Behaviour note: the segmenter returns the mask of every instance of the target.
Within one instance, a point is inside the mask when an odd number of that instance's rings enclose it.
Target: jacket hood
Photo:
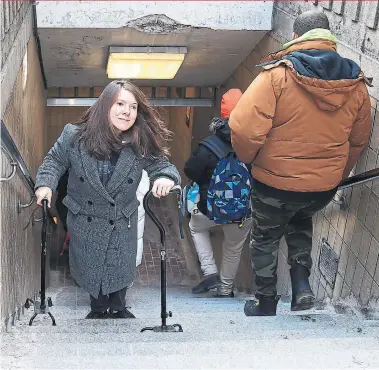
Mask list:
[[[305,33],[301,36],[283,45],[283,49],[286,49],[293,45],[303,41],[324,40],[330,41],[333,43],[337,44],[338,41],[336,37],[332,34],[330,30],[318,28],[309,31]]]
[[[291,62],[296,73],[295,77],[299,85],[311,94],[319,108],[326,111],[335,111],[345,104],[351,94],[359,84],[360,80],[358,80],[361,71],[358,65],[350,59],[346,59],[342,57],[335,51],[321,50],[306,50],[308,51],[294,52],[283,58]]]
[[[234,108],[239,100],[241,98],[242,94],[241,90],[237,89],[230,89],[222,96],[221,107],[221,118],[227,118],[230,116],[231,112]]]
[[[327,40],[315,40],[313,41],[304,41],[292,44],[288,48],[266,58],[267,62],[260,65],[265,69],[270,69],[282,65],[286,65],[289,69],[291,75],[299,85],[311,94],[319,108],[325,111],[335,111],[342,107],[350,97],[352,93],[359,85],[362,80],[369,84],[361,71],[359,66],[352,60],[341,57],[335,50],[335,43]]]
[[[360,73],[360,68],[354,61],[341,57],[336,51],[320,50],[306,50],[302,51],[295,51],[283,58],[291,61],[296,72],[302,76],[324,80],[342,80],[347,79],[354,80],[358,78]]]
[[[231,131],[229,125],[229,118],[224,118],[214,117],[210,123],[209,127],[209,131],[216,135],[224,141],[228,143],[232,142],[231,141]]]

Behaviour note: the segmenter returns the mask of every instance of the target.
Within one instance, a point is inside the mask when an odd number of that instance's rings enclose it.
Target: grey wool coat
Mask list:
[[[142,169],[146,170],[152,182],[160,177],[166,177],[172,179],[176,184],[180,184],[180,176],[176,168],[166,158],[152,159],[137,157],[130,146],[123,148],[112,176],[105,187],[101,183],[97,167],[97,160],[89,154],[82,143],[77,141],[73,144],[73,139],[78,127],[68,123],[55,144],[47,154],[37,172],[35,188],[46,186],[50,188],[55,192],[59,179],[68,168],[69,175],[67,195],[62,202],[68,207],[67,225],[70,236],[70,271],[77,283],[91,295],[97,298],[101,289],[102,294],[108,294],[122,289],[131,284],[135,278],[136,268],[138,201],[136,197],[136,191],[142,175]]]

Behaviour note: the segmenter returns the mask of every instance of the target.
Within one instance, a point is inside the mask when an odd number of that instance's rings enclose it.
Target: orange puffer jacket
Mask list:
[[[265,62],[270,62],[263,65],[264,71],[260,73],[245,92],[232,112],[229,123],[232,133],[232,144],[239,158],[246,163],[253,162],[252,173],[257,180],[278,189],[301,192],[326,191],[335,188],[343,177],[347,177],[358,159],[360,153],[368,142],[371,125],[371,109],[369,96],[365,83],[369,83],[357,66],[359,75],[353,78],[327,80],[303,75],[297,72],[292,61],[288,58],[289,54],[297,51],[320,50],[332,51],[339,59],[334,42],[323,40],[297,42],[284,51],[266,57]]]

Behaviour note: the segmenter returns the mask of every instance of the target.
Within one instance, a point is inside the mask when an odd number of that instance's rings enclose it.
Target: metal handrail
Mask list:
[[[15,163],[23,181],[31,196],[31,200],[26,204],[22,204],[18,200],[17,208],[17,212],[20,213],[22,208],[26,208],[31,206],[35,202],[35,197],[34,192],[35,182],[31,176],[29,171],[18,149],[8,131],[5,125],[3,120],[1,120],[1,142],[2,146],[7,154],[12,158],[12,163]],[[54,228],[57,226],[52,215],[49,209],[47,212],[49,221],[50,221]]]
[[[340,206],[341,210],[346,210],[348,207],[346,200],[346,196],[341,192],[345,189],[356,186],[361,185],[367,182],[370,182],[375,180],[379,180],[379,167],[350,177],[344,180],[338,185],[336,194],[332,201],[336,204]]]
[[[10,175],[6,177],[0,177],[0,182],[7,182],[11,180],[15,175],[17,170],[17,163],[13,161],[13,160],[12,156],[11,156],[3,145],[1,145],[1,148],[4,152],[10,161],[10,166],[12,167],[12,171]]]
[[[350,177],[342,181],[338,186],[338,190],[342,190],[351,187],[363,184],[364,183],[372,181],[377,180],[379,179],[379,168],[377,168]]]

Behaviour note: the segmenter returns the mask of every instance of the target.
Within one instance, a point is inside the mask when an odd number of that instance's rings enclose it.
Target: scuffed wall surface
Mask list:
[[[1,111],[1,117],[3,115],[18,75],[18,68],[21,64],[23,58],[32,32],[32,7],[30,2],[22,1],[2,1],[0,5],[0,10],[1,48],[1,97],[0,101]]]
[[[271,30],[271,18],[273,2],[269,1],[262,1],[244,2],[234,1],[224,2],[221,7],[219,2],[209,1],[199,2],[185,1],[143,2],[139,1],[119,2],[63,1],[58,2],[40,2],[37,7],[38,17],[38,27],[49,28],[92,28],[125,27],[129,25],[140,27],[139,19],[144,18],[151,23],[157,23],[155,18],[159,18],[163,15],[182,25],[189,25],[195,27],[207,27],[212,29],[257,30]],[[155,26],[149,26],[149,30],[161,30],[159,23]],[[145,17],[152,17],[151,21]]]
[[[0,6],[1,18],[0,26],[1,32],[1,67],[3,67],[9,55],[15,40],[23,22],[29,11],[31,7],[30,2],[20,1],[2,1]]]
[[[338,51],[342,55],[355,61],[361,66],[367,76],[374,77],[374,87],[369,89],[370,95],[379,100],[379,34],[378,29],[379,5],[379,1],[314,1],[310,2],[296,1],[280,1],[275,4],[273,16],[273,33],[283,38],[287,39],[291,39],[293,21],[295,16],[301,12],[313,9],[318,9],[323,11],[328,16],[332,31],[339,40]]]
[[[40,281],[40,222],[23,230],[36,204],[24,210],[18,215],[16,209],[17,202],[28,203],[30,199],[29,192],[18,174],[9,182],[0,183],[1,200],[0,204],[1,212],[1,240],[0,244],[1,266],[0,316],[2,329],[7,318],[20,308],[27,298],[38,292]],[[17,78],[9,99],[6,109],[2,118],[8,130],[21,154],[32,177],[35,178],[36,170],[42,161],[45,150],[45,101],[43,83],[34,39],[30,38],[27,48],[27,77],[25,86],[25,69],[20,65],[14,66],[18,71]],[[2,166],[1,171],[3,177],[10,173],[9,160],[2,154],[1,161]],[[35,215],[40,218],[40,211]]]

